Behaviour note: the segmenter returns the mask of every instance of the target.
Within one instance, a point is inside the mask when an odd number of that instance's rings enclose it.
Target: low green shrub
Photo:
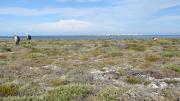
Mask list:
[[[20,88],[16,85],[10,84],[12,85],[0,85],[0,97],[13,96],[19,95],[18,94],[18,88]]]
[[[81,60],[84,61],[88,61],[89,60],[89,56],[87,55],[83,55],[82,57],[81,55]]]
[[[125,74],[125,70],[121,69],[117,69],[119,70],[117,71],[119,76],[124,76]]]
[[[7,63],[7,61],[1,61],[0,59],[0,65],[6,65]]]
[[[164,57],[169,57],[170,58],[176,56],[176,57],[180,57],[180,52],[178,51],[165,51],[160,54]]]
[[[52,86],[55,87],[62,85],[66,84],[65,83],[65,81],[60,79],[53,79],[52,81],[51,79]]]
[[[111,59],[107,59],[103,61],[104,65],[115,65],[117,62]]]
[[[171,84],[178,84],[180,82],[176,80],[165,80],[166,83]]]
[[[5,52],[11,52],[12,50],[10,47],[4,46],[0,48],[0,51]]]
[[[0,60],[3,60],[7,58],[7,55],[5,54],[0,54]]]
[[[147,60],[153,62],[157,61],[161,58],[156,55],[148,55],[144,58]]]
[[[107,88],[102,88],[102,91],[101,89],[97,95],[96,99],[99,101],[117,101],[117,100],[121,95],[122,97],[122,93],[123,94],[129,89],[122,87],[123,88],[109,87],[105,87]]]
[[[8,97],[6,97],[0,98],[0,101],[47,101],[43,99],[35,96],[21,96],[23,97],[15,96],[16,97],[12,96],[14,97],[10,96]]]
[[[132,76],[128,76],[126,80],[127,83],[133,84],[137,84],[141,83],[141,79],[137,77]]]
[[[47,100],[50,101],[72,101],[80,99],[82,99],[92,92],[92,90],[91,86],[87,85],[82,85],[72,84],[70,85],[63,85],[59,86],[55,89],[51,91],[48,92],[47,96]]]
[[[146,86],[150,84],[151,82],[152,81],[147,80],[145,81],[144,82],[145,87]]]
[[[107,54],[109,55],[108,56],[114,57],[119,56],[123,56],[123,53],[119,52],[111,52]]]
[[[108,57],[112,57],[121,56],[124,54],[121,52],[120,52],[119,48],[114,46],[109,47],[105,48],[106,52]]]
[[[23,56],[23,58],[30,59],[36,59],[40,57],[45,57],[45,55],[41,53],[33,52],[35,53],[30,53]]]
[[[180,73],[180,65],[173,64],[173,65],[168,66],[168,69],[170,69],[179,73]]]
[[[178,101],[179,99],[180,94],[179,93],[174,91],[173,89],[167,88],[168,89],[164,89],[163,88],[162,93],[167,101]]]
[[[127,44],[127,49],[131,49],[137,51],[145,51],[146,48],[144,44],[137,43],[135,44]]]
[[[35,83],[33,83],[25,85],[20,88],[19,89],[19,95],[22,96],[37,96],[41,95],[45,92],[45,88],[44,90],[40,85]]]
[[[96,49],[92,51],[93,56],[97,57],[98,56],[102,54],[102,53],[101,49],[97,48]]]

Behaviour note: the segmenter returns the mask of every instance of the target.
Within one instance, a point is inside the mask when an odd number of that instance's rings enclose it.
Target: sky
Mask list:
[[[0,36],[15,35],[13,34],[23,35],[28,32],[33,35],[88,35],[111,34],[166,34],[170,35],[175,34],[180,34],[180,0],[0,0]]]

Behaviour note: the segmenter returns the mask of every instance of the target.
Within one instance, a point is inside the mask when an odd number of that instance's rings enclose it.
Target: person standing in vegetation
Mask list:
[[[28,43],[29,45],[32,38],[31,35],[27,33],[27,37]]]
[[[14,37],[15,45],[18,46],[20,41],[20,37],[16,35]]]

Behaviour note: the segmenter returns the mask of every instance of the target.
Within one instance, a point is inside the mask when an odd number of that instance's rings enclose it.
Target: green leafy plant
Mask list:
[[[84,97],[85,97],[90,93],[92,92],[92,88],[88,85],[81,85],[74,84],[70,85],[63,85],[59,86],[55,89],[49,92],[48,93],[47,97],[48,101],[70,101],[74,100],[81,99]]]

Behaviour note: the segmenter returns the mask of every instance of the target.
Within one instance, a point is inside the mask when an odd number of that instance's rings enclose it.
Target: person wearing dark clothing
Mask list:
[[[30,42],[32,38],[30,34],[27,34],[28,45],[29,43],[30,45]]]
[[[14,37],[15,45],[18,46],[20,41],[20,37],[16,35]]]
[[[31,35],[28,34],[27,36],[27,40],[29,40],[29,42],[32,38]]]

